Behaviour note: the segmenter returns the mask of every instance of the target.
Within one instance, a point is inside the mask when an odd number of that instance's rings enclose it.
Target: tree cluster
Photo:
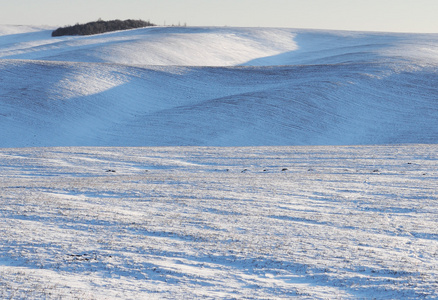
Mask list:
[[[86,23],[87,24],[77,24],[73,26],[69,26],[63,27],[57,29],[52,32],[52,37],[62,36],[69,35],[90,35],[97,34],[114,31],[131,29],[152,26],[156,25],[147,21],[139,20],[127,20],[123,21],[119,20],[105,21],[99,19],[98,21]]]

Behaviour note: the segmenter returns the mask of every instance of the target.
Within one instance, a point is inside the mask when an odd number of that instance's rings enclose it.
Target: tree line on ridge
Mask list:
[[[91,22],[84,24],[78,24],[71,26],[61,27],[57,29],[52,32],[52,37],[62,36],[69,35],[90,35],[97,34],[114,31],[125,30],[145,27],[152,26],[156,25],[148,21],[138,20],[133,20],[129,19],[123,21],[119,20],[104,21],[100,19],[97,21]]]

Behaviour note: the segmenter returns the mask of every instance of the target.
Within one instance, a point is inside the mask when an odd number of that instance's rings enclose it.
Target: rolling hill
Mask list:
[[[436,143],[438,135],[438,75],[438,34],[401,34],[258,28],[155,27],[96,35],[52,38],[50,29],[19,26],[0,26],[0,147],[55,146],[164,146],[183,145],[214,146],[307,145],[422,143]]]
[[[0,26],[0,268],[0,299],[388,299],[438,299],[438,197],[437,92],[438,35],[349,32],[263,28],[149,28],[82,37],[77,36],[52,38],[50,28],[23,26]],[[258,146],[254,147],[203,147],[199,146]]]

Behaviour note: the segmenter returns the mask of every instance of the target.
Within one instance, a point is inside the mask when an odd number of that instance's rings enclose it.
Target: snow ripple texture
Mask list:
[[[30,27],[0,26],[0,147],[50,146],[225,146],[306,145],[386,144],[393,143],[436,143],[438,135],[438,91],[437,86],[438,34],[403,34],[256,28],[149,28],[84,37],[50,37],[51,30]]]
[[[438,148],[437,93],[438,35],[349,32],[263,28],[149,28],[84,37],[50,37],[50,29],[27,26],[0,26],[0,299],[202,299],[438,299]]]
[[[391,146],[236,147],[206,148],[193,147],[124,148],[33,148],[0,150],[0,299],[342,299],[438,299],[438,195],[437,191],[438,149],[436,145]]]

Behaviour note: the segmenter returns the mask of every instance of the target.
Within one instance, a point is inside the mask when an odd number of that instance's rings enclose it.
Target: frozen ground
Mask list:
[[[51,30],[22,27],[0,26],[0,129],[0,147],[61,146],[228,146],[386,144],[391,143],[436,143],[438,135],[437,75],[438,55],[438,34],[394,34],[261,28],[165,28],[157,27],[83,37],[50,37]]]
[[[387,146],[331,146],[295,147],[206,148],[192,147],[128,148],[35,148],[0,150],[0,236],[0,298],[125,299],[185,299],[206,298],[287,299],[295,296],[304,299],[352,299],[356,298],[433,299],[438,298],[438,149],[436,145]]]
[[[438,299],[438,145],[438,91],[437,87],[438,34],[396,34],[260,28],[149,28],[84,37],[51,37],[49,28],[1,25],[0,32],[0,299],[192,299],[200,298],[323,299],[389,298],[394,299]],[[358,144],[370,146],[338,146]]]

